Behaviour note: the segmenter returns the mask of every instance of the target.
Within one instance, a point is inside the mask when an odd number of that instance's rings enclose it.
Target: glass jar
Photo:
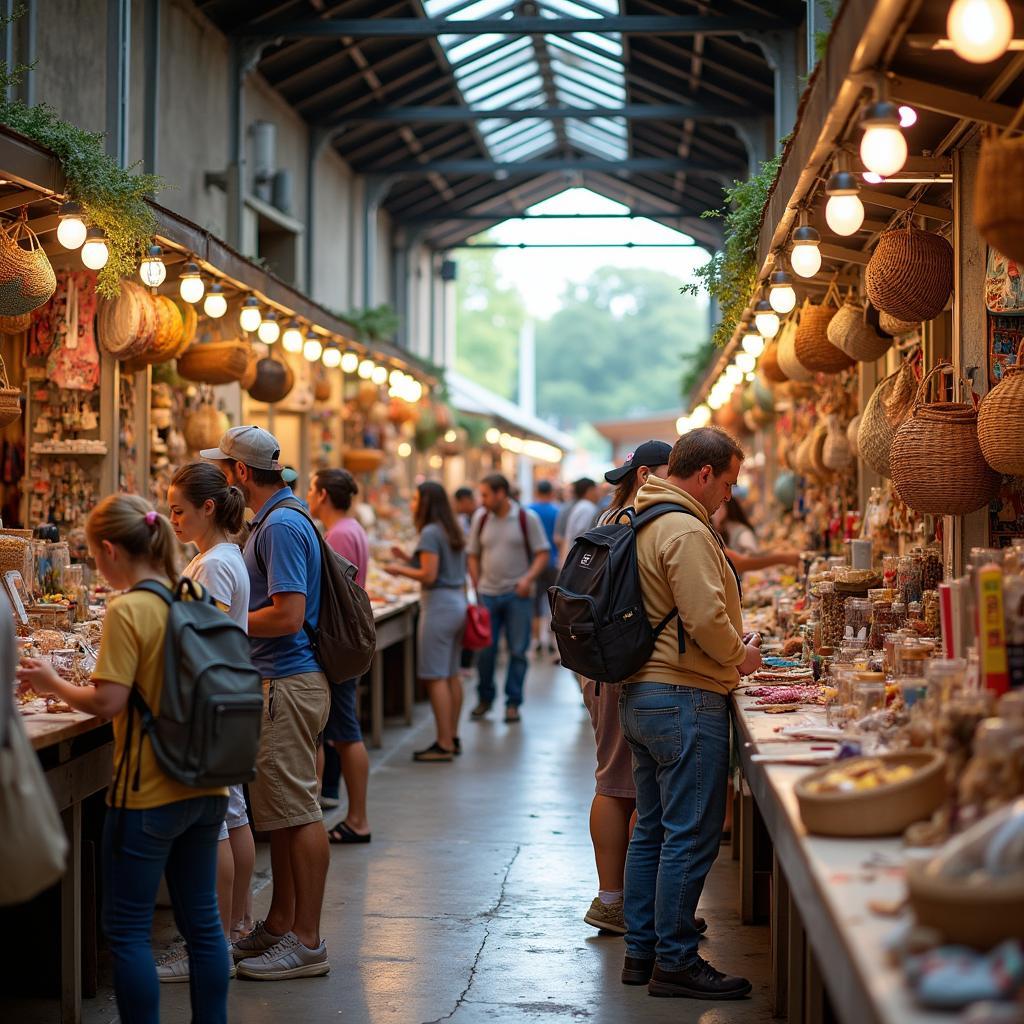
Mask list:
[[[894,627],[898,630],[905,628],[908,616],[906,603],[899,599],[893,601],[892,610]]]
[[[789,633],[793,623],[794,605],[793,599],[788,597],[780,597],[777,602],[776,611],[776,615],[777,627],[781,636],[786,637]]]
[[[870,633],[872,613],[872,602],[866,598],[849,597],[846,601],[844,607],[844,642],[855,640],[867,642]]]
[[[882,556],[882,571],[884,588],[893,589],[897,588],[898,572],[898,556],[891,554],[887,554]]]
[[[934,652],[934,646],[931,642],[921,640],[914,637],[905,637],[896,643],[894,650],[894,676],[898,682],[907,679],[919,679],[924,686],[926,664]]]
[[[897,588],[902,602],[909,606],[911,602],[920,601],[923,592],[922,587],[921,562],[912,555],[906,555],[899,559],[897,569]]]
[[[884,680],[879,673],[860,672],[856,674],[851,683],[852,695],[852,701],[857,709],[858,717],[862,718],[874,712],[884,710],[886,702],[886,696]]]
[[[922,588],[924,592],[936,590],[944,578],[944,569],[941,550],[937,545],[930,545],[924,549],[924,554],[922,574]]]
[[[893,603],[890,599],[881,598],[872,601],[871,624],[868,643],[869,648],[874,651],[881,651],[884,647],[884,639],[887,633],[893,632],[896,627],[896,621],[893,611]],[[888,591],[881,591],[882,594]]]
[[[940,708],[956,695],[963,692],[966,686],[967,663],[966,659],[957,658],[953,659],[932,659],[927,662],[924,669],[929,701],[933,707]]]

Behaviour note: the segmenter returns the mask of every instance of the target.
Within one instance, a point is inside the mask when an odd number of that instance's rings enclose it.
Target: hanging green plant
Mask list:
[[[400,318],[390,305],[383,304],[376,307],[352,311],[348,313],[338,314],[340,318],[351,324],[358,334],[360,339],[366,341],[383,341],[392,339],[398,329],[400,322]]]
[[[150,244],[156,225],[154,214],[145,199],[163,187],[163,180],[156,175],[135,173],[135,166],[123,169],[104,150],[104,134],[87,131],[60,118],[55,110],[45,103],[29,107],[19,99],[0,100],[0,123],[27,137],[52,152],[60,162],[66,180],[67,198],[81,203],[88,221],[106,232],[109,255],[106,265],[98,272],[97,293],[110,299],[119,295],[121,278],[135,275],[142,255]],[[0,95],[9,96],[29,68],[22,65],[13,69],[0,60]]]

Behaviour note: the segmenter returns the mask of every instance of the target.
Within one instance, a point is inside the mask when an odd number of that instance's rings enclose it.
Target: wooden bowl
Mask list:
[[[948,790],[945,774],[945,757],[941,752],[908,750],[903,752],[879,755],[876,759],[891,767],[910,765],[914,770],[914,776],[901,782],[879,786],[868,791],[815,793],[811,787],[839,766],[837,762],[804,776],[794,785],[804,825],[809,832],[819,835],[849,837],[870,837],[899,835],[912,823],[929,818],[935,809],[947,798]],[[863,759],[851,759],[847,764]]]

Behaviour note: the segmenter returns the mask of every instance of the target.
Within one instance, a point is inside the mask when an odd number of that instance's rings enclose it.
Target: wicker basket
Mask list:
[[[904,321],[883,311],[879,311],[879,325],[881,330],[896,337],[904,337],[919,331],[921,323],[917,321]]]
[[[839,292],[832,281],[821,303],[816,304],[806,299],[801,310],[794,343],[796,356],[802,365],[811,371],[832,374],[840,372],[853,364],[853,360],[829,341],[827,332],[829,324],[836,314],[839,306]]]
[[[24,215],[13,226],[0,228],[0,315],[11,317],[29,313],[45,303],[52,297],[56,289],[56,277],[51,264],[34,232],[28,227]],[[28,242],[28,247],[23,246],[21,242]]]
[[[824,453],[828,435],[828,429],[825,423],[819,423],[812,432],[808,452],[808,458],[813,474],[823,480],[831,477],[831,471],[824,459]]]
[[[3,359],[0,356],[0,427],[6,426],[19,419],[22,413],[21,400],[21,389],[11,387]]]
[[[239,380],[245,373],[248,363],[248,345],[240,340],[208,342],[193,345],[177,358],[177,368],[179,375],[191,381],[216,385],[231,383]]]
[[[113,299],[100,299],[98,305],[97,334],[100,347],[110,355],[118,359],[127,360],[141,356],[155,333],[156,325],[156,311],[150,295],[141,287],[129,281],[122,281],[119,295]]]
[[[759,361],[759,366],[766,380],[778,384],[785,383],[788,378],[779,363],[778,354],[778,342],[773,339],[768,344]]]
[[[173,300],[183,322],[181,339],[177,349],[173,354],[174,359],[192,345],[195,339],[198,327],[198,315],[195,305],[179,299]]]
[[[908,222],[906,226],[887,231],[880,236],[865,271],[865,285],[868,298],[878,310],[904,321],[929,321],[938,315],[945,307],[953,288],[953,252],[949,242],[940,235],[917,229]]]
[[[264,357],[257,362],[255,382],[248,389],[250,395],[254,400],[270,404],[280,402],[290,394],[295,384],[295,376],[291,367],[286,363],[271,357]]]
[[[978,414],[972,402],[927,402],[928,387],[934,377],[955,372],[950,364],[944,362],[939,364],[923,378],[910,414],[895,433],[890,451],[893,482],[904,502],[916,512],[940,515],[965,515],[985,507],[998,493],[1001,478],[985,461],[978,440]],[[965,395],[970,396],[969,384],[961,380]]]
[[[827,417],[827,434],[822,453],[822,461],[827,469],[834,472],[840,472],[849,468],[853,461],[853,453],[848,439],[846,430],[842,428],[839,417],[833,414]]]
[[[848,299],[828,324],[827,332],[830,343],[852,359],[861,362],[874,362],[887,352],[894,342],[893,336],[880,330],[878,312],[868,303],[853,302]]]
[[[26,313],[14,316],[0,316],[0,334],[9,335],[17,335],[25,332],[31,327],[32,321],[32,313]]]
[[[348,449],[344,451],[342,458],[344,468],[353,473],[366,473],[375,471],[383,462],[384,452],[378,449],[362,448],[360,449]]]
[[[804,365],[797,356],[795,349],[795,344],[798,327],[798,316],[793,316],[783,325],[778,336],[778,362],[781,369],[789,380],[799,382],[808,383],[814,380],[814,373]]]
[[[209,402],[199,406],[186,416],[183,431],[185,441],[190,451],[196,452],[206,449],[217,447],[224,433],[229,429],[230,423],[227,415],[213,404]]]
[[[982,399],[978,417],[978,437],[982,453],[987,463],[996,471],[1007,475],[1024,476],[1024,360],[1024,340],[1017,349],[1016,364],[1007,367],[1000,382]]]
[[[886,404],[892,393],[898,378],[906,363],[899,370],[885,378],[879,383],[869,398],[860,419],[856,445],[860,458],[876,473],[885,478],[891,478],[890,448],[895,429],[886,416]]]
[[[1024,137],[1010,139],[1005,136],[983,138],[980,149],[975,191],[974,221],[979,232],[990,245],[1006,256],[1018,262],[1024,261],[1024,182],[1021,175],[1021,168],[1024,161]]]
[[[848,425],[846,433],[847,441],[849,445],[852,457],[855,459],[859,458],[858,436],[861,419],[861,414],[857,413]]]

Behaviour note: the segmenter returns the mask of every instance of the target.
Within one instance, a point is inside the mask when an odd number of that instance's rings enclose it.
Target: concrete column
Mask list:
[[[131,34],[131,0],[107,0],[106,102],[106,151],[122,167],[128,166],[129,102]]]
[[[774,112],[775,146],[776,152],[781,151],[780,140],[791,132],[795,124],[799,97],[799,72],[797,64],[797,35],[794,29],[764,33],[753,39],[761,48],[775,75]]]
[[[821,0],[807,0],[806,36],[807,40],[807,54],[806,63],[808,76],[812,71],[818,62],[817,49],[817,37],[819,33],[826,33],[830,31],[831,25],[831,19]]]
[[[378,214],[382,203],[390,191],[395,180],[395,176],[368,176],[364,183],[363,216],[363,307],[369,309],[376,305],[375,298],[376,273],[379,243]]]
[[[143,114],[143,170],[147,173],[157,173],[160,112],[159,87],[160,75],[160,32],[161,0],[145,0],[144,17],[144,46],[145,76]]]
[[[775,153],[774,121],[771,116],[734,119],[731,123],[748,152],[748,168],[751,175],[758,171],[762,163]]]
[[[535,326],[532,320],[528,319],[524,322],[519,338],[518,404],[523,413],[534,416],[536,407]]]

